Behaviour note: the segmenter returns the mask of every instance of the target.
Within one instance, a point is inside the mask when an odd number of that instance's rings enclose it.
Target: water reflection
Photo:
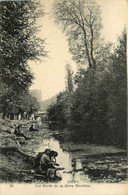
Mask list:
[[[50,139],[44,139],[42,145],[34,152],[41,152],[45,150],[47,148],[54,150],[58,152],[57,162],[58,162],[61,168],[64,168],[64,170],[59,171],[62,177],[62,181],[61,182],[67,183],[67,181],[74,181],[79,180],[81,182],[88,182],[90,181],[87,175],[84,173],[81,161],[81,159],[77,159],[77,156],[76,158],[72,158],[72,152],[70,153],[63,151],[63,150],[60,146],[59,142],[53,138],[48,138]]]

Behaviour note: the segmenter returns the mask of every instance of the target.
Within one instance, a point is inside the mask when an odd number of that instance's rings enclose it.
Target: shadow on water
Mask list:
[[[54,150],[58,152],[57,163],[59,163],[60,167],[65,169],[60,171],[59,171],[62,177],[62,181],[66,183],[69,181],[72,182],[78,181],[81,182],[88,182],[91,180],[88,177],[88,175],[85,175],[85,173],[83,169],[81,159],[72,159],[72,153],[70,152],[63,151],[63,150],[60,146],[59,141],[58,141],[53,138],[48,138],[50,139],[44,139],[42,145],[34,152],[41,152],[43,151],[47,148]]]

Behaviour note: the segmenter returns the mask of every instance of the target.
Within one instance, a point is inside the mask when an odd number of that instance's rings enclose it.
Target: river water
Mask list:
[[[56,159],[58,164],[61,165],[58,167],[63,168],[63,170],[59,170],[60,176],[61,174],[62,179],[60,182],[67,184],[77,183],[84,184],[97,181],[96,182],[100,183],[105,182],[119,182],[126,181],[127,178],[126,173],[127,168],[126,164],[127,160],[126,161],[126,156],[122,154],[120,157],[120,155],[110,156],[108,154],[114,152],[112,153],[124,152],[124,150],[115,148],[111,146],[98,146],[91,144],[89,145],[85,144],[80,146],[80,150],[77,151],[73,150],[68,151],[68,152],[64,150],[64,144],[59,143],[59,141],[54,138],[53,135],[53,131],[51,132],[47,125],[41,124],[42,130],[44,130],[47,132],[40,144],[41,145],[38,145],[34,151],[37,155],[38,152],[42,152],[47,148],[54,150],[58,152],[58,155]],[[85,160],[85,156],[88,154],[96,155],[100,154],[100,156],[87,158]],[[101,156],[101,154],[107,154],[105,155]],[[59,132],[54,132],[55,134]]]
[[[64,168],[64,170],[59,170],[60,175],[62,176],[62,180],[61,182],[65,183],[69,182],[73,183],[77,182],[86,183],[90,181],[89,177],[85,174],[82,165],[81,160],[76,158],[74,160],[72,157],[72,152],[67,152],[62,149],[64,148],[61,148],[59,141],[55,139],[52,137],[48,138],[50,139],[44,139],[42,143],[39,147],[35,152],[41,152],[45,150],[47,148],[54,150],[58,152],[57,161],[61,168]]]

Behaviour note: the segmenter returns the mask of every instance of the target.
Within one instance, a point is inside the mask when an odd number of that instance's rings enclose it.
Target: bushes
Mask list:
[[[116,146],[126,147],[126,136],[127,122],[126,118],[127,114],[126,108],[127,108],[127,97],[126,92],[127,94],[126,65],[126,32],[124,31],[119,39],[120,45],[116,47],[113,54],[110,53],[109,60],[108,58],[105,64],[104,60],[99,64],[95,70],[89,68],[86,70],[81,69],[75,76],[76,85],[76,89],[73,93],[69,93],[66,91],[60,94],[57,99],[57,102],[54,106],[54,110],[56,110],[56,116],[55,120],[57,120],[64,124],[71,132],[71,139],[76,142],[83,140],[84,142],[88,141],[92,143],[101,144],[118,145]]]

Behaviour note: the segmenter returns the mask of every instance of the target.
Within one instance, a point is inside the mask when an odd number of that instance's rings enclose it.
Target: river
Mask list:
[[[97,183],[106,182],[125,182],[127,177],[126,176],[126,155],[124,154],[124,150],[111,146],[98,146],[93,144],[89,144],[83,143],[84,144],[73,143],[69,141],[68,144],[68,150],[64,148],[67,147],[67,143],[63,143],[57,139],[56,139],[52,136],[56,134],[60,135],[63,131],[50,131],[50,130],[47,125],[43,124],[41,125],[40,123],[42,131],[46,132],[46,134],[44,134],[43,138],[39,145],[34,149],[34,153],[38,154],[38,152],[42,152],[47,148],[54,150],[58,152],[57,161],[61,168],[65,168],[63,170],[59,170],[59,172],[62,178],[62,182],[67,184],[68,183],[73,183],[77,182],[82,183],[99,182]],[[64,134],[65,136],[65,131]]]
[[[10,181],[14,181],[35,182],[35,177],[33,181],[33,173],[34,169],[31,173],[29,169],[33,169],[34,159],[39,152],[43,152],[47,147],[58,152],[57,162],[63,170],[58,170],[62,178],[59,182],[63,182],[67,184],[77,183],[84,184],[92,182],[97,183],[127,183],[127,155],[126,150],[112,146],[99,145],[88,143],[79,143],[79,136],[77,142],[71,141],[70,131],[66,130],[51,131],[45,123],[41,124],[36,127],[37,123],[34,123],[35,127],[40,130],[32,132],[28,131],[30,125],[27,121],[27,123],[23,123],[22,130],[25,135],[31,139],[28,140],[20,139],[17,136],[14,141],[13,133],[8,135],[8,132],[4,131],[5,132],[1,131],[2,138],[2,142],[3,153],[1,154],[2,158],[0,170],[1,176],[1,180],[6,182]],[[16,141],[19,142],[18,146]],[[45,182],[42,179],[41,182]],[[27,173],[30,172],[30,175]]]
[[[57,163],[59,164],[61,168],[64,168],[64,170],[59,170],[60,175],[62,176],[62,180],[64,183],[71,182],[71,183],[74,182],[89,182],[90,180],[87,174],[86,176],[85,174],[82,166],[81,159],[75,159],[75,163],[73,160],[72,156],[72,152],[67,152],[62,149],[64,148],[61,148],[59,141],[54,139],[55,138],[51,137],[48,139],[44,139],[42,143],[43,144],[38,147],[35,152],[41,152],[45,150],[47,148],[57,151],[59,155],[58,155],[57,159]],[[74,167],[75,165],[75,169],[74,171]]]

